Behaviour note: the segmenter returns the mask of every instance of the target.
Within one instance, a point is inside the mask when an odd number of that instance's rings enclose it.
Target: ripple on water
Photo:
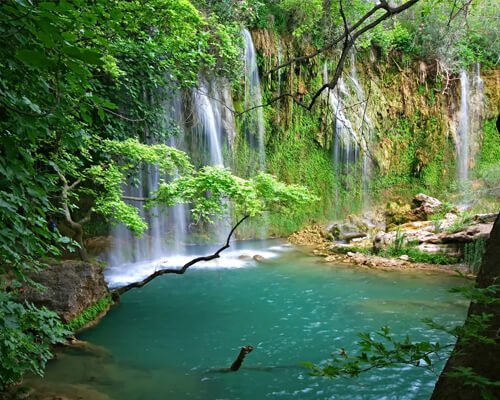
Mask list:
[[[267,249],[239,249],[224,255],[219,262],[200,266],[191,273],[156,280],[142,289],[125,293],[121,303],[95,328],[84,333],[81,338],[106,349],[112,356],[104,359],[90,356],[74,355],[61,357],[59,361],[49,364],[46,381],[74,384],[86,383],[113,399],[126,400],[168,398],[179,400],[210,400],[214,399],[251,400],[271,398],[295,398],[303,400],[332,399],[338,400],[369,399],[427,399],[430,395],[436,377],[422,369],[402,368],[371,372],[357,380],[338,379],[328,380],[310,376],[300,366],[303,361],[321,362],[342,347],[351,352],[355,350],[359,332],[377,331],[382,325],[390,325],[395,334],[403,336],[408,333],[422,339],[437,341],[450,340],[439,333],[429,331],[421,322],[422,317],[438,318],[440,322],[461,321],[465,315],[466,305],[445,306],[456,303],[456,296],[447,293],[447,288],[457,284],[455,279],[405,275],[318,266],[314,257],[305,257],[287,247],[274,245]],[[109,282],[118,285],[141,279],[160,265],[182,265],[187,259],[180,257],[153,263],[111,268],[105,273]],[[237,374],[216,373],[210,370],[229,366],[243,344],[256,346]],[[241,255],[252,256],[256,254],[264,255],[269,262],[259,263],[251,259],[240,260]]]

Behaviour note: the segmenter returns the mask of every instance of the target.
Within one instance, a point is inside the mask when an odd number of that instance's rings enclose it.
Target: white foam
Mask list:
[[[180,268],[190,261],[203,255],[173,255],[169,257],[143,262],[125,264],[108,268],[105,272],[106,279],[110,287],[117,287],[139,281],[158,270],[170,268]],[[257,262],[253,257],[257,255],[267,259],[275,258],[279,256],[281,251],[278,250],[283,246],[275,246],[275,251],[254,250],[250,249],[228,251],[221,254],[220,258],[208,261],[203,261],[194,265],[189,269],[203,269],[207,270],[230,269],[244,268],[256,266]]]

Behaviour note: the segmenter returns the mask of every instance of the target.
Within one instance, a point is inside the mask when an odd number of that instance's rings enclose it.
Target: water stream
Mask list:
[[[264,171],[266,162],[265,153],[265,133],[263,107],[259,107],[263,104],[256,54],[251,34],[246,28],[243,32],[245,47],[244,55],[245,59],[245,109],[248,110],[246,119],[245,128],[247,139],[252,147],[256,148],[257,152],[257,158],[255,168],[256,171]]]
[[[476,64],[472,74],[472,79],[467,71],[461,69],[460,76],[460,107],[458,115],[457,132],[457,160],[458,182],[461,187],[465,186],[469,180],[470,171],[475,163],[476,154],[478,153],[481,139],[480,134],[482,126],[482,120],[484,103],[483,82],[480,71],[480,65]]]
[[[81,396],[81,400],[112,399],[120,400],[153,399],[199,400],[312,399],[429,399],[437,376],[426,370],[407,366],[371,372],[356,380],[312,378],[301,365],[302,361],[323,362],[333,352],[342,347],[349,351],[355,348],[358,332],[373,331],[388,324],[400,338],[407,334],[416,340],[451,341],[442,333],[428,330],[420,319],[430,317],[444,323],[460,323],[465,318],[466,304],[446,289],[461,283],[453,277],[420,273],[384,272],[322,264],[322,259],[305,255],[279,241],[239,242],[218,261],[205,265],[200,264],[181,276],[166,275],[139,289],[125,293],[120,302],[98,326],[83,333],[80,338],[91,343],[91,351],[70,350],[60,355],[57,361],[49,363],[45,379],[29,383],[61,393],[73,393],[77,390],[91,392],[90,397]],[[239,372],[233,373],[213,372],[214,368],[229,367],[241,345],[256,346]],[[113,268],[106,271],[108,282],[117,285],[142,276],[146,271]],[[264,256],[266,261],[258,264],[250,257],[256,254]],[[193,248],[192,254],[204,253],[209,249]],[[170,259],[170,265],[180,264],[182,260]]]
[[[458,134],[458,144],[457,148],[458,158],[458,179],[461,186],[467,182],[469,173],[469,161],[470,157],[469,142],[469,122],[470,118],[469,113],[469,104],[470,88],[468,75],[464,69],[460,73],[461,98],[460,96],[460,112],[457,132]]]

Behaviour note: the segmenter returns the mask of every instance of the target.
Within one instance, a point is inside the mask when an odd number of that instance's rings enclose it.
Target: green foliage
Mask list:
[[[376,176],[372,183],[372,190],[377,194],[389,190],[395,195],[409,197],[420,191],[436,196],[448,192],[454,180],[455,161],[451,155],[455,152],[453,142],[446,139],[445,129],[448,129],[441,118],[436,118],[434,113],[428,111],[424,114],[417,111],[409,117],[399,117],[395,119],[387,119],[387,125],[384,121],[379,129],[383,134],[382,138],[384,145],[380,150],[380,161],[386,163],[387,167]],[[431,89],[425,87],[421,94],[414,93],[415,103],[419,104]],[[396,76],[387,74],[392,78],[396,79]],[[387,90],[394,90],[392,86]]]
[[[43,375],[45,364],[52,356],[50,349],[51,344],[62,342],[65,334],[67,334],[56,314],[44,308],[38,308],[28,303],[19,303],[9,294],[0,291],[0,392],[10,385],[19,382],[25,373],[30,372],[39,375]]]
[[[299,38],[307,34],[309,35],[317,30],[319,21],[321,20],[323,12],[322,0],[312,0],[305,2],[298,0],[283,0],[279,2],[279,13],[285,15],[286,26],[292,27],[293,31],[289,32],[294,36]]]
[[[414,246],[411,242],[407,242],[406,238],[402,232],[398,230],[393,244],[377,254],[379,255],[389,257],[399,257],[406,254],[412,262],[445,265],[455,264],[458,261],[456,257],[451,257],[441,253],[428,253],[420,250]]]
[[[356,377],[362,373],[375,368],[387,368],[402,364],[433,369],[434,363],[433,356],[449,346],[443,346],[438,343],[424,342],[413,342],[408,335],[402,340],[398,340],[391,332],[389,327],[385,326],[373,335],[369,333],[361,333],[358,335],[360,339],[358,343],[359,349],[359,353],[352,355],[348,354],[345,349],[341,349],[338,355],[334,355],[325,365],[317,366],[310,364],[311,373],[318,376],[337,377],[341,376]]]
[[[500,285],[491,285],[485,288],[481,288],[474,286],[465,286],[455,287],[449,290],[452,293],[457,293],[461,294],[464,298],[468,299],[476,303],[485,304],[500,304],[500,299],[497,298],[496,295],[500,290]]]
[[[456,339],[460,338],[461,350],[465,355],[475,348],[474,343],[482,343],[487,345],[496,346],[496,341],[487,334],[494,315],[484,313],[477,315],[469,315],[465,325],[448,327],[430,319],[422,320],[429,328],[447,333],[453,338],[449,343],[443,344],[426,341],[416,342],[406,335],[403,339],[399,339],[391,332],[389,327],[382,327],[376,334],[364,333],[359,334],[358,351],[352,355],[343,348],[323,365],[316,365],[312,363],[306,364],[313,375],[323,376],[332,378],[341,376],[356,377],[365,372],[373,369],[393,367],[399,365],[406,365],[425,368],[434,372],[434,366],[436,361],[449,356],[450,349],[454,346]],[[484,399],[493,399],[491,389],[500,385],[500,381],[493,381],[478,374],[470,368],[457,367],[448,376],[458,379],[466,385],[471,385],[480,388]],[[492,285],[486,288],[467,287],[453,288],[452,292],[462,294],[467,298],[476,302],[486,304],[498,304],[498,285]]]
[[[486,244],[487,240],[483,237],[472,242],[465,244],[464,249],[464,262],[468,267],[470,272],[477,274],[482,264],[482,260],[486,249]]]
[[[400,250],[396,251],[394,247],[390,247],[384,251],[380,252],[379,255],[391,257],[399,257],[402,255],[408,255],[412,262],[433,264],[444,265],[456,264],[458,260],[456,257],[452,257],[445,254],[439,253],[429,253],[421,251],[414,247],[408,246],[403,246]]]
[[[463,212],[454,220],[452,224],[445,229],[446,232],[451,233],[455,233],[466,229],[473,221],[473,216],[474,215],[469,212]]]
[[[492,389],[500,387],[500,381],[494,381],[487,378],[475,372],[472,368],[468,367],[455,367],[452,371],[447,374],[449,377],[454,378],[463,382],[465,386],[479,387],[480,389],[482,399],[487,400],[495,400],[495,396],[491,391]]]
[[[44,266],[40,260],[56,256],[69,240],[48,229],[48,221],[61,217],[61,191],[65,179],[70,187],[66,203],[77,221],[88,211],[81,208],[82,203],[114,221],[122,220],[137,232],[144,231],[145,225],[134,208],[124,203],[121,197],[121,185],[128,178],[133,179],[142,163],[154,164],[171,174],[183,173],[192,166],[183,153],[167,147],[142,145],[138,142],[156,142],[178,132],[173,123],[162,119],[166,91],[159,88],[188,88],[196,84],[201,70],[205,69],[217,74],[239,70],[239,30],[235,25],[227,26],[204,17],[188,0],[117,1],[100,0],[88,2],[78,0],[55,2],[8,1],[0,3],[0,256],[0,279],[12,286],[27,279],[27,272]],[[40,332],[40,342],[29,344],[31,324],[38,333],[36,313],[29,305],[19,303],[9,317],[9,336],[20,339],[9,342],[9,355],[0,357],[0,366],[2,379],[12,368],[13,353],[19,362],[19,368],[7,382],[15,381],[23,371],[41,369],[49,354],[44,347],[49,341],[42,333],[58,332],[55,325],[47,324]],[[1,303],[10,307],[16,299]],[[2,284],[0,296],[6,291]],[[31,366],[25,366],[30,358]]]
[[[483,126],[483,138],[481,146],[481,150],[478,159],[478,169],[480,173],[488,169],[489,167],[498,166],[500,158],[500,135],[496,128],[496,120],[494,118],[484,121]]]
[[[210,221],[212,216],[224,214],[232,204],[237,214],[255,216],[267,211],[274,211],[284,214],[292,213],[297,209],[318,200],[316,196],[309,193],[308,189],[302,186],[284,184],[271,175],[260,173],[253,178],[248,180],[234,176],[228,169],[207,166],[190,175],[182,176],[169,183],[162,183],[154,196],[154,203],[170,205],[177,203],[194,203],[191,212],[196,220],[205,220]]]
[[[79,315],[72,319],[69,323],[65,324],[65,329],[73,332],[77,331],[93,321],[102,313],[110,307],[113,303],[111,296],[105,296],[103,298],[84,310]]]

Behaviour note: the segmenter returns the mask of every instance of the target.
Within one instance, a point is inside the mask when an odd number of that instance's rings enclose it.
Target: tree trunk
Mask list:
[[[447,374],[454,371],[458,368],[470,368],[475,373],[492,381],[498,381],[500,377],[500,303],[494,304],[481,304],[472,302],[464,325],[467,327],[471,317],[485,313],[493,315],[488,328],[482,334],[495,342],[493,343],[482,343],[475,340],[470,343],[464,343],[463,337],[459,339],[434,389],[431,400],[467,400],[487,398],[482,390],[481,386],[471,386],[464,377],[456,378],[447,376]],[[500,213],[492,229],[481,268],[477,277],[476,286],[480,288],[484,288],[494,284],[500,284]],[[491,399],[500,399],[500,386],[490,387]],[[494,295],[496,299],[500,301],[500,292],[496,291]]]

